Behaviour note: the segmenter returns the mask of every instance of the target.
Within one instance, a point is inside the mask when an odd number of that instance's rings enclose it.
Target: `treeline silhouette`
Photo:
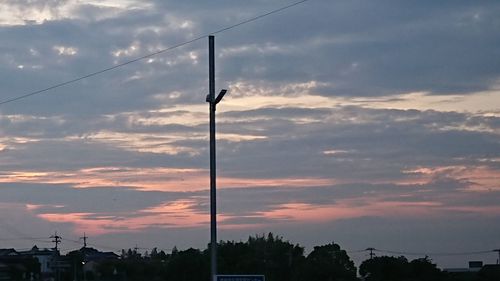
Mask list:
[[[270,233],[262,236],[249,237],[246,242],[222,241],[218,244],[218,274],[264,274],[267,281],[348,281],[352,280],[381,281],[443,281],[462,280],[481,281],[486,280],[491,281],[500,280],[498,270],[491,272],[481,272],[471,275],[460,275],[446,273],[437,268],[428,257],[409,261],[404,257],[390,257],[386,256],[374,257],[363,262],[360,267],[358,278],[357,269],[345,250],[333,242],[329,244],[314,247],[309,254],[305,255],[304,248],[297,244],[293,244],[279,236]],[[98,264],[96,268],[97,276],[87,275],[85,280],[123,280],[134,281],[145,280],[158,281],[162,280],[175,281],[203,281],[210,280],[210,254],[208,249],[202,250],[191,248],[180,251],[175,248],[168,254],[155,248],[149,253],[143,255],[132,249],[122,251],[121,259],[105,261]]]
[[[304,248],[286,241],[281,237],[271,233],[261,236],[249,237],[246,242],[222,241],[218,244],[218,274],[254,274],[265,275],[266,281],[323,280],[357,280],[356,273],[357,269],[345,250],[341,249],[339,245],[334,243],[315,247],[309,255],[304,255]],[[181,251],[174,248],[170,254],[154,249],[149,253],[142,255],[132,248],[122,252],[122,259],[106,261],[98,265],[97,271],[103,280],[123,280],[136,281],[142,280],[197,281],[203,281],[210,280],[210,253],[208,249],[202,251],[198,249],[191,248]],[[87,280],[91,280],[92,276],[87,276]]]

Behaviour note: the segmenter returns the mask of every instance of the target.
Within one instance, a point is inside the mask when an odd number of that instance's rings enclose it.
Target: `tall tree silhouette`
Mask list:
[[[284,241],[282,237],[270,233],[266,236],[261,236],[249,237],[247,242],[237,242],[231,241],[225,242],[221,242],[218,249],[219,263],[219,272],[222,274],[264,274],[267,281],[284,281],[297,280],[298,270],[304,259],[303,253],[304,249],[298,245],[294,245],[287,241]]]
[[[331,243],[326,245],[314,247],[313,251],[306,258],[301,275],[301,280],[304,281],[310,280],[333,281],[340,281],[357,280],[356,273],[356,268],[353,261],[349,257],[346,251],[341,249],[339,245],[334,243]]]

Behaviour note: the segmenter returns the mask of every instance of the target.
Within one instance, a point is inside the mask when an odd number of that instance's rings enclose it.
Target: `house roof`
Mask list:
[[[9,249],[0,249],[0,256],[6,256],[17,255],[19,254],[15,249],[11,248]]]
[[[59,252],[53,249],[48,249],[46,248],[40,249],[35,245],[31,250],[19,252],[21,254],[37,256],[41,256],[58,254]]]
[[[89,247],[82,247],[79,251],[82,253],[87,261],[99,260],[108,259],[116,259],[120,257],[116,254],[112,252],[102,252],[96,249]]]

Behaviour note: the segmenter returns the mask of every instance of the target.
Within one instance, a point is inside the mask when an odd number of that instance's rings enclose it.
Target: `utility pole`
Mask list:
[[[57,230],[54,235],[50,236],[50,238],[53,238],[52,242],[55,243],[55,248],[54,248],[57,252],[58,248],[58,244],[62,242],[61,241],[62,237],[58,235],[57,234]]]
[[[210,120],[209,124],[210,140],[210,220],[211,238],[210,242],[211,258],[211,275],[212,281],[216,281],[217,269],[217,232],[216,209],[216,131],[216,126],[215,117],[216,105],[220,102],[228,90],[223,89],[215,98],[215,37],[211,35],[208,37],[209,41],[209,93],[206,98],[206,100],[209,104],[209,116]]]
[[[87,238],[85,231],[84,233],[84,236],[79,238],[82,239],[83,239],[84,243],[84,248],[88,247],[87,246],[87,240],[88,236]]]
[[[375,254],[372,252],[376,250],[375,248],[369,247],[371,248],[367,248],[366,251],[370,251],[369,256],[370,254],[370,260],[372,260]]]
[[[498,249],[493,250],[493,251],[498,253],[497,265],[498,264],[500,264],[500,248]]]
[[[54,247],[53,257],[55,261],[55,267],[56,271],[55,278],[56,276],[56,281],[59,281],[60,279],[60,269],[59,271],[60,263],[58,250],[58,246],[61,241],[62,237],[57,234],[57,231],[55,231],[54,235],[53,235],[49,237],[53,239],[52,242],[55,243],[55,249]]]

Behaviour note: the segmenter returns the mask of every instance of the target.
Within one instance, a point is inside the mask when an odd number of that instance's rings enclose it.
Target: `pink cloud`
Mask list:
[[[67,184],[77,188],[89,188],[117,186],[128,187],[140,190],[157,191],[178,191],[182,192],[191,191],[204,190],[208,189],[209,183],[209,171],[202,169],[158,168],[103,167],[95,167],[69,172],[47,171],[40,172],[36,171],[21,171],[11,172],[4,176],[0,177],[0,183],[26,182],[31,183],[62,184]],[[218,177],[218,185],[220,188],[229,187],[253,187],[276,186],[298,187],[309,186],[322,186],[331,185],[337,183],[335,180],[322,178],[296,178],[292,177],[286,178],[262,179],[250,178]]]
[[[133,213],[116,213],[109,215],[102,216],[97,213],[46,213],[38,214],[37,216],[49,222],[66,223],[74,224],[74,233],[80,233],[84,232],[95,235],[120,232],[134,232],[153,227],[162,228],[183,228],[194,227],[206,224],[208,220],[208,216],[194,211],[193,206],[197,203],[191,200],[178,200]]]

